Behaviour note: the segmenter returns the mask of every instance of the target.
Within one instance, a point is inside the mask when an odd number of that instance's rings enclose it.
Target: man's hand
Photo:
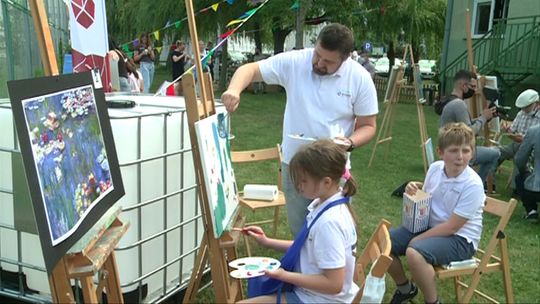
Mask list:
[[[517,143],[522,143],[523,141],[523,135],[515,133],[508,133],[508,135],[507,136],[512,140]]]
[[[495,115],[496,111],[496,107],[495,106],[493,107],[484,109],[482,115],[486,120],[487,121],[491,120]]]
[[[354,145],[351,139],[346,137],[338,136],[337,136],[333,139],[334,143],[335,143],[339,145],[343,150],[345,152],[349,151],[350,152],[354,146]]]
[[[232,90],[228,89],[222,94],[221,99],[221,100],[225,106],[228,112],[234,112],[237,108],[239,104],[240,100],[240,98],[239,93],[236,92]]]

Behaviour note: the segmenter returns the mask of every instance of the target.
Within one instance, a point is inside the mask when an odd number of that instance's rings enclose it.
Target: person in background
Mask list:
[[[430,165],[423,184],[419,182],[409,182],[405,190],[407,194],[413,195],[421,188],[432,196],[431,208],[429,218],[429,229],[418,233],[412,233],[403,226],[391,229],[390,234],[392,245],[391,251],[393,260],[388,272],[396,284],[397,288],[390,302],[395,304],[408,302],[418,294],[418,287],[423,293],[425,303],[440,303],[437,293],[434,266],[447,265],[453,261],[460,261],[472,258],[478,247],[482,230],[483,208],[486,197],[484,193],[481,179],[475,171],[467,165],[474,155],[475,143],[475,136],[471,129],[463,123],[449,123],[440,129],[438,138],[437,151],[441,160],[435,162]],[[414,282],[408,280],[399,256],[405,256]]]
[[[122,92],[130,92],[131,90],[128,75],[127,66],[127,61],[128,61],[127,57],[123,52],[123,51],[119,49],[114,39],[109,36],[109,50],[108,54],[110,58],[117,62],[118,69],[119,83],[120,84],[119,91]]]
[[[499,158],[499,164],[511,158],[512,160],[529,128],[536,125],[540,125],[540,104],[539,95],[537,91],[531,89],[527,89],[520,94],[516,100],[515,104],[517,108],[521,109],[517,114],[511,125],[502,127],[503,131],[512,141],[510,144],[499,147],[501,154]]]
[[[465,70],[459,70],[454,77],[454,87],[448,102],[444,106],[441,113],[440,122],[439,126],[442,127],[448,123],[453,123],[462,122],[471,127],[476,137],[488,122],[493,118],[496,110],[495,106],[483,110],[481,115],[477,119],[472,119],[467,106],[464,100],[470,98],[476,93],[477,83],[476,75],[469,71]],[[493,174],[497,166],[498,160],[501,152],[495,147],[476,146],[476,153],[471,161],[471,166],[479,165],[479,169],[478,173],[482,180],[487,189],[487,175]]]
[[[143,78],[141,73],[137,68],[132,58],[129,58],[127,64],[126,68],[127,67],[129,82],[130,82],[131,92],[136,93],[142,93],[143,91],[144,83]]]
[[[206,50],[204,42],[201,40],[198,42],[199,46],[200,57],[201,59],[203,58],[208,54],[207,50]],[[211,56],[207,59],[206,71],[210,72],[210,69],[209,64],[210,64],[212,60]]]
[[[359,63],[370,73],[372,80],[375,76],[375,67],[373,63],[369,60],[369,54],[367,51],[363,51],[359,56],[358,59]]]
[[[285,88],[287,98],[282,132],[282,149],[283,153],[282,174],[283,178],[282,182],[287,204],[288,223],[293,235],[297,234],[303,224],[308,206],[310,202],[297,192],[289,177],[288,164],[302,143],[297,137],[318,138],[334,138],[342,142],[343,149],[348,151],[368,143],[376,134],[376,116],[378,112],[377,95],[374,84],[369,73],[349,57],[355,44],[351,30],[341,24],[333,23],[324,27],[318,35],[315,48],[284,52],[260,61],[244,64],[236,70],[227,89],[222,95],[221,99],[229,112],[235,111],[240,103],[240,94],[253,82],[263,81],[268,84],[278,84]]]
[[[151,41],[148,33],[142,33],[139,39],[139,44],[134,52],[134,60],[139,63],[140,67],[141,74],[143,75],[144,85],[143,93],[148,93],[152,84],[154,76],[154,62],[155,56]]]
[[[516,187],[520,182],[521,197],[526,212],[525,219],[530,221],[537,222],[539,217],[538,208],[538,202],[540,202],[540,125],[536,125],[528,130],[514,158],[515,164],[520,174],[516,178]],[[530,162],[531,157],[533,161],[531,166]],[[521,182],[517,181],[521,178]]]
[[[211,77],[212,75],[212,80],[214,80],[214,59],[215,58],[211,57],[208,62],[208,66]],[[213,46],[213,45],[212,41],[208,41],[205,49],[206,53],[208,53],[212,50]]]
[[[348,157],[341,147],[329,139],[316,141],[301,148],[290,161],[290,176],[296,189],[305,197],[312,201],[308,207],[309,212],[301,231],[294,241],[268,238],[259,226],[249,226],[242,229],[244,233],[254,238],[260,245],[290,254],[295,254],[291,251],[300,251],[296,269],[292,270],[279,269],[265,272],[267,276],[293,285],[293,290],[282,293],[281,298],[282,303],[351,303],[360,288],[353,281],[355,262],[354,250],[357,242],[356,221],[349,199],[356,193],[356,183],[346,167]],[[277,294],[254,297],[239,303],[276,303]],[[339,185],[344,182],[343,188]]]
[[[174,81],[184,73],[184,67],[185,63],[189,60],[189,56],[185,50],[186,47],[184,42],[179,40],[175,43],[176,47],[171,54],[172,68],[172,80]]]

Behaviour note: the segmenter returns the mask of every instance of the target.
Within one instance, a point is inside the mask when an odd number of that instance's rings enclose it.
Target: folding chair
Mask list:
[[[246,223],[245,225],[256,225],[268,223],[273,223],[273,235],[277,235],[277,227],[279,220],[279,213],[280,207],[286,204],[284,193],[281,190],[281,161],[282,159],[280,146],[278,143],[275,147],[257,150],[235,151],[231,151],[231,159],[233,164],[257,162],[261,161],[276,160],[277,167],[276,171],[277,175],[277,185],[279,190],[277,199],[271,201],[253,200],[244,198],[243,192],[240,192],[239,201],[242,206],[254,212],[259,209],[268,208],[274,208],[274,215],[272,219],[269,219]],[[244,238],[248,255],[251,256],[251,252],[247,236]]]
[[[498,271],[502,271],[503,283],[507,303],[514,303],[513,293],[511,284],[509,260],[508,255],[507,240],[504,230],[516,206],[517,202],[514,198],[507,202],[488,197],[484,209],[484,219],[487,215],[491,215],[500,218],[497,225],[490,235],[486,226],[484,226],[483,236],[491,236],[484,250],[478,249],[475,259],[478,265],[461,269],[447,269],[440,267],[435,267],[436,276],[441,279],[450,278],[454,279],[456,302],[463,303],[469,303],[474,293],[493,303],[499,302],[485,293],[478,290],[478,286],[481,279],[484,274]],[[461,280],[461,276],[470,275],[471,277],[469,284],[467,284]],[[499,247],[500,257],[495,256],[497,246]],[[463,294],[461,288],[464,287]]]
[[[367,276],[371,270],[371,275],[378,278],[382,278],[391,264],[393,260],[390,255],[391,247],[391,243],[389,231],[390,222],[382,218],[378,226],[371,236],[362,253],[357,260],[354,276],[354,280],[360,288],[352,303],[359,303],[362,297]]]

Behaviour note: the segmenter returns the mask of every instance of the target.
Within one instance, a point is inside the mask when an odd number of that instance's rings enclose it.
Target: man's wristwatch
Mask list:
[[[355,147],[353,141],[349,138],[347,138],[350,144],[347,150],[347,152],[349,152],[353,151]]]

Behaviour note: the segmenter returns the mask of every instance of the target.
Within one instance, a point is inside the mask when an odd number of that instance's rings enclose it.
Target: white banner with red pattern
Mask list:
[[[70,18],[70,33],[73,61],[73,72],[76,73],[95,69],[99,69],[103,84],[106,92],[110,92],[110,74],[106,58],[108,50],[108,41],[105,0],[65,0],[68,7]]]

